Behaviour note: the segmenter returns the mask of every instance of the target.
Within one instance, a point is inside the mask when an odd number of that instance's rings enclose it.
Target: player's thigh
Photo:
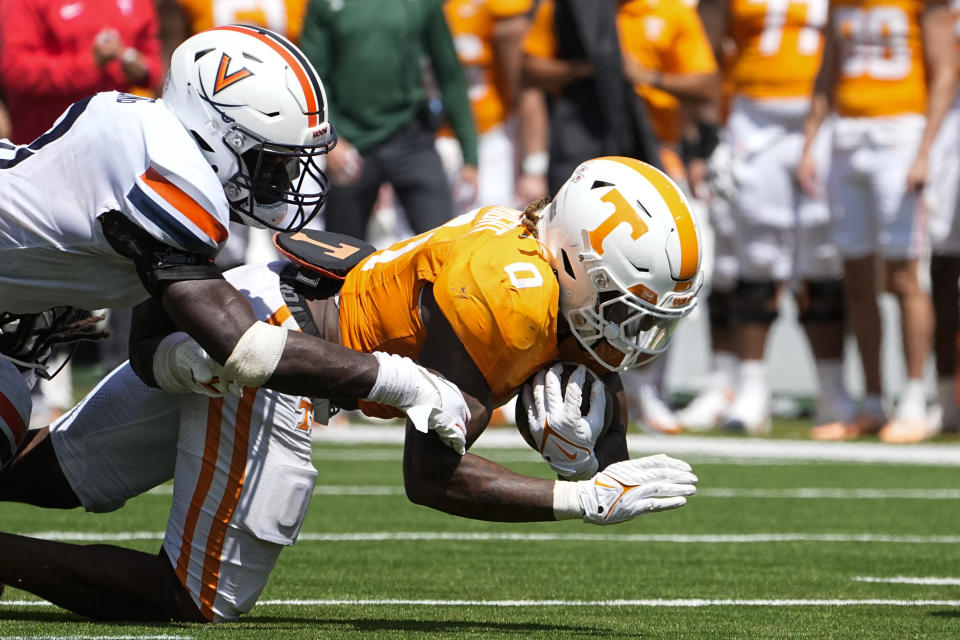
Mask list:
[[[294,543],[307,511],[317,473],[311,463],[309,423],[310,404],[305,400],[264,390],[247,390],[242,399],[192,400],[182,415],[173,499],[163,546],[176,574],[207,620],[232,620],[251,609],[266,584],[281,549]]]
[[[832,228],[828,222],[823,224],[800,226],[796,232],[796,260],[795,271],[796,279],[804,281],[829,281],[840,280],[843,275],[843,260],[837,247],[833,240]]]
[[[734,212],[739,221],[746,224],[759,224],[786,227],[793,226],[795,219],[795,178],[794,173],[799,149],[796,132],[769,133],[759,130],[757,134],[769,138],[769,144],[748,152],[734,151],[734,173],[737,183],[737,200]]]
[[[789,279],[793,269],[795,234],[792,228],[783,228],[766,225],[755,224],[744,226],[739,234],[738,251],[739,279],[753,282],[781,282]]]
[[[173,475],[178,431],[178,396],[148,386],[139,379],[127,362],[110,373],[77,405],[52,425],[50,431],[52,444],[61,468],[71,487],[87,510],[99,512],[116,510],[127,500],[171,479]]]
[[[928,241],[926,216],[922,208],[921,194],[907,188],[907,176],[916,154],[923,128],[918,127],[902,132],[902,137],[892,144],[877,150],[873,167],[871,185],[879,223],[878,244],[880,254],[887,258],[898,260],[918,258],[927,250]]]
[[[861,149],[836,149],[831,157],[831,168],[827,183],[827,196],[833,233],[831,237],[845,259],[857,259],[875,252],[877,243],[877,223],[872,194],[859,166],[862,156]]]
[[[12,460],[24,439],[30,420],[32,409],[32,403],[29,385],[15,365],[7,360],[0,359],[0,469]]]
[[[943,121],[930,153],[929,176],[924,195],[926,206],[929,213],[929,226],[934,255],[960,255],[960,183],[960,96],[958,99]]]

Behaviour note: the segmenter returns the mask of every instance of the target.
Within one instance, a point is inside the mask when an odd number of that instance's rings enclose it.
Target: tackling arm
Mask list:
[[[379,370],[377,358],[302,333],[288,331],[279,362],[264,386],[284,393],[309,396],[318,395],[368,397],[373,386]],[[176,325],[190,335],[219,363],[226,363],[241,340],[257,321],[249,304],[238,291],[224,279],[176,281],[166,286],[160,295],[163,308]],[[152,376],[147,381],[153,383]]]

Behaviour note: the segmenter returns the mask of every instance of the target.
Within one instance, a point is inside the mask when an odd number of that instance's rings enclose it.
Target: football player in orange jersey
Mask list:
[[[680,190],[657,170],[629,158],[601,158],[583,163],[551,203],[535,203],[524,212],[488,206],[365,258],[347,273],[337,300],[327,285],[343,273],[331,269],[358,247],[326,235],[288,234],[277,243],[295,262],[241,267],[226,275],[268,321],[366,349],[377,345],[396,356],[407,352],[460,385],[472,408],[468,445],[482,433],[492,408],[513,394],[542,366],[560,357],[588,362],[616,384],[616,373],[665,351],[678,321],[695,307],[700,280],[700,232]],[[140,383],[128,364],[118,369],[65,418],[34,437],[14,465],[0,476],[0,498],[45,506],[114,510],[128,498],[174,477],[174,500],[162,549],[158,556],[104,545],[86,547],[0,533],[0,582],[16,585],[94,618],[207,621],[233,620],[254,605],[282,548],[294,543],[305,516],[316,473],[310,461],[310,399],[245,387],[240,398],[221,395],[230,385],[211,381],[218,367],[198,349],[190,362],[182,361],[193,391],[222,397],[168,394]],[[614,408],[613,425],[598,441],[597,409],[580,416],[581,371],[561,390],[555,378],[525,392],[531,424],[552,441],[540,451],[567,481],[520,476],[476,454],[459,455],[435,437],[407,426],[403,465],[404,483],[409,500],[457,515],[495,521],[532,521],[575,518],[606,525],[682,505],[697,481],[686,463],[659,455],[627,460],[622,392]],[[152,310],[140,308],[133,366],[149,369],[155,342]],[[602,384],[590,389],[592,403],[604,403]],[[561,395],[564,412],[551,411],[551,395]],[[356,399],[334,398],[336,405],[351,406]],[[363,405],[367,413],[384,415],[375,406]]]
[[[934,317],[931,302],[918,277],[918,259],[927,251],[926,220],[921,194],[930,173],[928,155],[937,132],[949,108],[956,85],[955,49],[947,3],[936,0],[834,0],[830,6],[823,57],[805,127],[804,154],[797,171],[802,187],[812,194],[819,191],[818,178],[826,169],[815,160],[814,147],[817,131],[832,110],[836,113],[827,192],[834,228],[834,239],[844,258],[845,296],[863,367],[866,395],[859,415],[852,421],[823,426],[814,430],[814,438],[843,439],[876,432],[887,442],[915,441],[929,436],[923,368],[931,350]],[[880,359],[881,323],[877,298],[876,263],[882,260],[885,289],[895,295],[900,311],[907,379],[892,419],[887,418],[883,405]]]
[[[683,0],[622,0],[617,3],[616,18],[622,58],[622,74],[643,101],[654,135],[659,143],[660,161],[668,175],[680,182],[686,182],[685,171],[680,156],[682,105],[697,105],[715,98],[717,79],[717,67],[710,44],[696,11]],[[558,37],[555,26],[555,2],[546,0],[538,8],[531,28],[524,42],[524,74],[529,84],[551,93],[594,74],[589,62],[563,60],[558,57]],[[631,375],[625,382],[631,389],[630,396],[639,412],[640,423],[656,432],[675,433],[680,429],[672,412],[661,396],[664,360],[638,375]],[[540,141],[528,140],[525,154],[547,148],[546,138]]]
[[[924,194],[930,214],[931,256],[931,291],[935,315],[934,347],[937,375],[938,406],[933,411],[939,410],[939,423],[942,431],[956,432],[960,427],[960,410],[957,391],[957,341],[960,330],[960,291],[957,284],[960,279],[960,92],[959,90],[931,148],[931,176]],[[958,64],[960,64],[960,0],[951,0],[950,4],[958,53]]]
[[[785,286],[795,289],[802,324],[812,345],[820,388],[815,415],[815,425],[850,420],[855,410],[844,389],[842,367],[844,327],[841,259],[830,237],[829,213],[824,197],[811,197],[799,188],[795,173],[801,156],[804,139],[803,124],[819,64],[828,0],[796,2],[737,0],[701,0],[701,10],[715,14],[710,22],[715,40],[727,38],[732,46],[729,75],[732,87],[732,104],[724,135],[732,153],[733,213],[738,222],[739,272],[735,295],[736,339],[741,364],[736,396],[725,412],[725,428],[763,433],[770,429],[770,392],[764,355],[769,330],[778,313],[778,297]],[[815,146],[818,159],[825,160],[829,157],[829,133],[823,128]]]
[[[459,210],[500,203],[505,204],[513,203],[516,178],[513,116],[519,93],[520,46],[529,24],[529,15],[534,5],[533,0],[445,0],[444,10],[458,56],[466,75],[471,106],[478,137],[478,175],[475,194],[454,183],[454,194]],[[462,154],[451,129],[444,128],[436,141],[443,157],[456,159],[457,169],[462,162]],[[449,171],[451,162],[446,162]]]

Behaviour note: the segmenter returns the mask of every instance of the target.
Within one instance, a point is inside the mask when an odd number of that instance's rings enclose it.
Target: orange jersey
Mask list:
[[[380,350],[417,358],[426,337],[419,311],[419,293],[425,285],[432,284],[436,302],[488,384],[495,400],[499,403],[509,398],[525,380],[559,355],[557,337],[559,286],[542,245],[523,230],[520,211],[499,207],[485,207],[456,218],[445,225],[372,254],[349,273],[340,294],[339,313],[342,345],[365,352]],[[366,404],[363,411],[373,413]]]
[[[714,73],[717,69],[710,44],[696,11],[683,0],[630,0],[618,8],[617,22],[621,48],[645,68],[665,73],[684,74]],[[635,90],[645,100],[653,131],[660,142],[672,144],[680,141],[679,101],[669,93],[646,85],[635,85]],[[524,51],[531,55],[551,58],[556,56],[556,43],[554,33],[554,8],[552,0],[543,0],[534,19],[534,23],[524,42]]]
[[[822,52],[823,30],[828,10],[828,0],[730,0],[729,32],[736,50],[731,71],[735,92],[754,99],[779,98],[809,98],[819,67]]]
[[[178,0],[187,17],[191,32],[196,33],[217,26],[229,24],[248,24],[267,28],[284,36],[295,43],[299,40],[308,0]]]
[[[478,133],[483,133],[505,122],[510,107],[503,102],[503,81],[497,67],[492,39],[495,24],[497,20],[525,14],[532,8],[533,0],[447,0],[443,6],[460,62],[464,68],[468,84],[468,92]]]
[[[841,116],[856,117],[876,117],[925,112],[926,102],[925,68],[921,27],[924,4],[923,0],[831,0],[834,34],[837,45],[839,72],[835,89],[836,109]]]

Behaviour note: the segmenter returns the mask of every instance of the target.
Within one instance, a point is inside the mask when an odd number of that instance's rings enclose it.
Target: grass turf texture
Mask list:
[[[33,596],[9,587],[0,602],[0,638],[23,636],[174,636],[197,638],[671,638],[947,638],[960,636],[960,609],[949,606],[835,605],[771,606],[560,606],[498,607],[473,604],[268,604],[288,600],[437,600],[448,601],[702,599],[717,600],[960,600],[959,585],[921,585],[857,582],[855,576],[925,576],[960,578],[960,544],[943,542],[815,540],[735,543],[725,538],[693,542],[630,540],[637,535],[719,536],[761,534],[812,534],[953,537],[960,534],[958,499],[710,497],[708,489],[960,489],[957,468],[827,463],[741,465],[692,459],[703,492],[682,509],[603,529],[577,522],[522,524],[485,523],[456,518],[408,503],[401,490],[400,447],[318,444],[314,445],[319,487],[368,487],[380,495],[315,494],[299,544],[283,553],[259,604],[239,622],[216,626],[97,624],[54,607],[10,606],[11,600],[34,600]],[[94,515],[0,504],[1,529],[16,532],[155,532],[157,539],[120,541],[121,545],[156,552],[170,502],[169,488],[159,488],[112,514]],[[530,451],[478,450],[520,472],[549,478],[548,470]],[[389,539],[396,532],[463,534],[561,534],[553,539]],[[384,533],[385,540],[343,540],[344,534]],[[337,540],[315,540],[320,535],[340,536]]]

